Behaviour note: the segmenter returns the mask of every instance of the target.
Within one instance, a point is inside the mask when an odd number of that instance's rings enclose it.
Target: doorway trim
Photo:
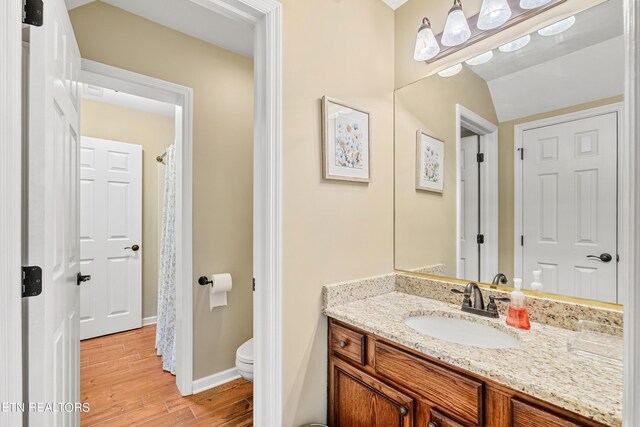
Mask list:
[[[619,282],[625,290],[625,298],[621,301],[625,304],[624,315],[624,354],[623,427],[640,425],[640,388],[640,266],[638,262],[640,255],[640,226],[637,219],[640,215],[640,150],[637,144],[640,138],[640,124],[637,119],[640,112],[640,38],[640,4],[635,0],[624,0],[625,67],[624,126],[622,153],[623,159],[619,166],[622,178],[620,193],[621,198],[622,216],[620,229],[625,231],[620,242],[620,246],[629,262],[619,268]]]
[[[22,197],[21,193],[22,129],[22,38],[21,33],[22,23],[22,2],[18,0],[3,1],[0,6],[0,364],[6,371],[2,372],[0,383],[0,402],[22,402],[22,331],[21,270],[22,258],[21,229]],[[22,414],[16,411],[2,414],[0,418],[0,426],[22,426]]]
[[[176,231],[176,278],[178,283],[176,297],[176,385],[183,396],[192,394],[193,388],[193,271],[192,248],[192,176],[193,92],[190,88],[93,61],[82,59],[80,82],[99,86],[177,105],[176,115],[181,114],[181,129],[176,128],[176,186],[179,190],[176,194]]]
[[[618,102],[574,112],[519,124],[514,126],[514,277],[523,277],[523,247],[520,242],[523,234],[523,189],[522,162],[519,151],[523,145],[524,132],[529,130],[578,120],[611,113],[617,113],[618,151],[617,155],[618,171],[617,181],[618,189],[618,206],[621,207],[622,197],[621,189],[625,180],[623,171],[620,167],[623,163],[624,140],[622,136],[624,131],[623,103]],[[620,286],[622,279],[618,273],[617,291],[618,301],[623,301],[625,296],[624,286]],[[622,243],[624,237],[622,232],[623,227],[618,226],[618,244],[617,253],[624,253]],[[616,268],[620,272],[624,268],[627,262],[622,256]],[[622,209],[618,208],[618,224],[622,224]]]
[[[481,173],[481,185],[483,189],[481,196],[481,216],[485,240],[481,252],[481,266],[482,276],[489,277],[483,275],[487,272],[498,272],[498,188],[498,126],[492,123],[460,104],[456,104],[456,277],[458,277],[461,269],[459,261],[461,252],[460,243],[460,233],[462,198],[459,186],[461,179],[460,163],[462,144],[461,126],[480,135],[485,155],[484,167]]]

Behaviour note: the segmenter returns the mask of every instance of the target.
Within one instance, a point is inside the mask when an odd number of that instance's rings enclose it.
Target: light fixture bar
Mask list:
[[[507,0],[512,12],[511,17],[502,25],[496,28],[489,30],[479,30],[477,27],[479,17],[479,13],[467,19],[471,34],[467,41],[457,46],[443,46],[442,41],[443,32],[436,35],[436,39],[441,48],[440,52],[433,57],[424,62],[431,63],[450,55],[460,50],[485,39],[507,28],[511,27],[520,23],[552,8],[566,2],[568,0],[553,0],[541,7],[534,9],[523,9],[520,5],[520,0]]]

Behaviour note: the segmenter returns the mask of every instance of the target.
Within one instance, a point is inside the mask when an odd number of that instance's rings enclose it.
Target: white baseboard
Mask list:
[[[224,384],[232,381],[241,377],[235,367],[230,369],[216,373],[206,377],[198,379],[193,381],[193,395],[201,392]]]
[[[146,326],[154,324],[156,324],[157,316],[151,316],[142,319],[142,326]]]

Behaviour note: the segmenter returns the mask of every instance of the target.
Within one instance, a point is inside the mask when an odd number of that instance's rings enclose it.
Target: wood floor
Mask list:
[[[148,326],[137,330],[81,341],[81,401],[90,403],[90,411],[81,415],[81,426],[151,426],[155,427],[192,426],[251,426],[253,422],[253,392],[252,383],[240,379],[192,396],[181,397],[175,384],[175,377],[162,369],[161,359],[155,354],[155,326]]]

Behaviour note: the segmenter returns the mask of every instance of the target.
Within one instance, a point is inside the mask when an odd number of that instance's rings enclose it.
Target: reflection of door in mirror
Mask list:
[[[525,289],[531,289],[534,271],[542,270],[541,286],[536,283],[536,289],[546,293],[613,303],[623,302],[625,298],[618,286],[618,253],[622,267],[628,258],[618,247],[619,237],[630,232],[618,227],[618,210],[624,203],[624,191],[618,196],[618,155],[628,143],[621,131],[625,68],[622,0],[608,0],[574,14],[572,26],[555,35],[523,28],[530,42],[516,50],[502,49],[508,37],[494,43],[489,60],[481,63],[463,60],[456,75],[435,73],[396,90],[394,99],[395,155],[395,248],[395,268],[402,270],[497,285],[511,285],[514,278],[521,278]],[[444,167],[445,182],[455,182],[439,194],[416,191],[414,183],[416,158],[414,136],[418,128],[443,141],[448,161]],[[477,162],[478,153],[484,154],[484,163]],[[471,58],[483,52],[469,52]]]
[[[461,132],[462,136],[460,148],[460,169],[458,189],[460,196],[459,233],[460,238],[459,257],[457,268],[457,278],[481,281],[481,245],[478,238],[481,232],[481,186],[480,171],[481,164],[478,160],[478,154],[482,153],[480,136],[462,128]]]
[[[522,177],[520,186],[516,185],[516,191],[521,191],[522,213],[521,235],[521,264],[516,256],[516,274],[522,274],[527,280],[530,272],[541,269],[545,290],[553,293],[617,303],[617,150],[618,120],[617,111],[599,114],[600,110],[584,112],[571,121],[569,117],[550,118],[522,132]]]

